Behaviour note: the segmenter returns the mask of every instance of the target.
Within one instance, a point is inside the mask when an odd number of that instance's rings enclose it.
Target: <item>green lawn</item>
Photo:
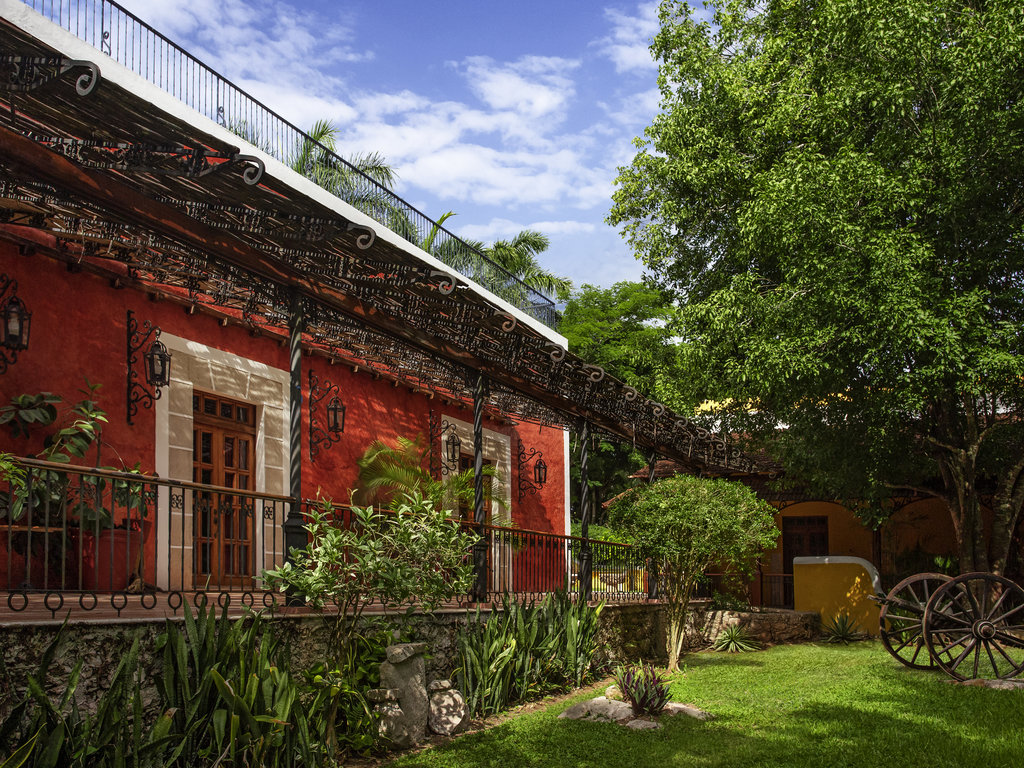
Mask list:
[[[660,768],[667,766],[705,767],[810,766],[878,768],[1009,768],[1024,765],[1024,691],[999,691],[948,684],[944,674],[910,670],[892,659],[877,641],[847,646],[782,646],[761,652],[734,655],[703,653],[685,657],[685,671],[674,680],[672,700],[694,703],[716,717],[705,723],[681,716],[669,720],[660,732],[633,732],[608,724],[556,720],[557,714],[582,696],[542,711],[517,717],[489,731],[463,736],[442,747],[399,758],[389,765],[402,768],[448,766],[455,768],[533,766]]]

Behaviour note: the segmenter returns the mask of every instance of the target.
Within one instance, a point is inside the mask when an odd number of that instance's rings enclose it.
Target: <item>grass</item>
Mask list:
[[[686,656],[684,672],[674,678],[671,699],[695,704],[715,715],[713,721],[701,722],[685,717],[670,718],[659,732],[635,732],[607,724],[556,719],[559,712],[584,696],[511,720],[488,731],[463,736],[443,746],[401,757],[389,765],[395,768],[452,768],[542,766],[661,768],[668,766],[695,768],[757,767],[900,768],[1010,768],[1024,761],[1024,691],[1002,691],[950,685],[942,673],[911,670],[892,659],[877,641],[843,646],[779,646],[763,652],[732,655],[705,653]]]

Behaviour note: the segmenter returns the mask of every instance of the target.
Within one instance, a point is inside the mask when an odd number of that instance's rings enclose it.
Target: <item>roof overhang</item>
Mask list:
[[[718,473],[751,470],[751,460],[715,436],[567,351],[565,338],[353,207],[15,0],[0,0],[0,46],[2,53],[0,97],[0,210],[6,222],[0,235],[184,304],[191,311],[208,311],[262,333],[287,333],[290,315],[304,314],[307,348],[352,365],[366,368],[417,389],[468,404],[478,375],[487,378],[487,408],[511,418],[571,428],[586,419],[597,432],[698,468],[714,467]]]

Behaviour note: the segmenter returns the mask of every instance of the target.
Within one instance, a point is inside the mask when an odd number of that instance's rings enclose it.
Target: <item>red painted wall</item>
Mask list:
[[[103,430],[102,465],[131,466],[138,460],[144,472],[154,471],[154,411],[140,408],[131,426],[126,423],[126,312],[133,309],[139,322],[148,320],[168,333],[287,370],[287,350],[276,336],[252,336],[244,326],[221,326],[216,318],[199,312],[191,315],[171,301],[152,301],[141,291],[113,287],[108,279],[85,270],[75,272],[42,254],[22,256],[15,245],[0,240],[0,271],[18,281],[18,294],[32,314],[30,346],[0,379],[0,404],[17,394],[50,391],[62,396],[66,404],[76,402],[86,379],[102,385],[99,399],[110,420]],[[313,497],[320,491],[346,504],[356,479],[356,461],[373,439],[428,434],[430,411],[472,422],[471,411],[442,403],[364,372],[355,373],[346,365],[331,365],[321,356],[303,356],[303,496]],[[508,425],[485,419],[485,428],[512,436],[512,518],[521,529],[564,533],[564,488],[563,431],[530,424]],[[307,371],[310,367],[319,378],[338,385],[347,408],[345,432],[339,442],[319,454],[315,463],[309,461]],[[527,447],[541,451],[548,466],[548,481],[539,493],[517,500],[516,429]],[[41,437],[14,440],[6,430],[0,433],[0,450],[20,455],[34,455],[42,448]]]

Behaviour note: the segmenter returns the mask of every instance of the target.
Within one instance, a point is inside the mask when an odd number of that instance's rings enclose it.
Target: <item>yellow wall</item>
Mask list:
[[[867,598],[876,594],[880,587],[877,572],[870,563],[859,558],[805,558],[817,561],[813,563],[802,563],[799,557],[794,565],[794,609],[819,612],[824,624],[839,614],[845,612],[854,620],[860,630],[874,636],[878,635],[879,619],[879,606]]]

